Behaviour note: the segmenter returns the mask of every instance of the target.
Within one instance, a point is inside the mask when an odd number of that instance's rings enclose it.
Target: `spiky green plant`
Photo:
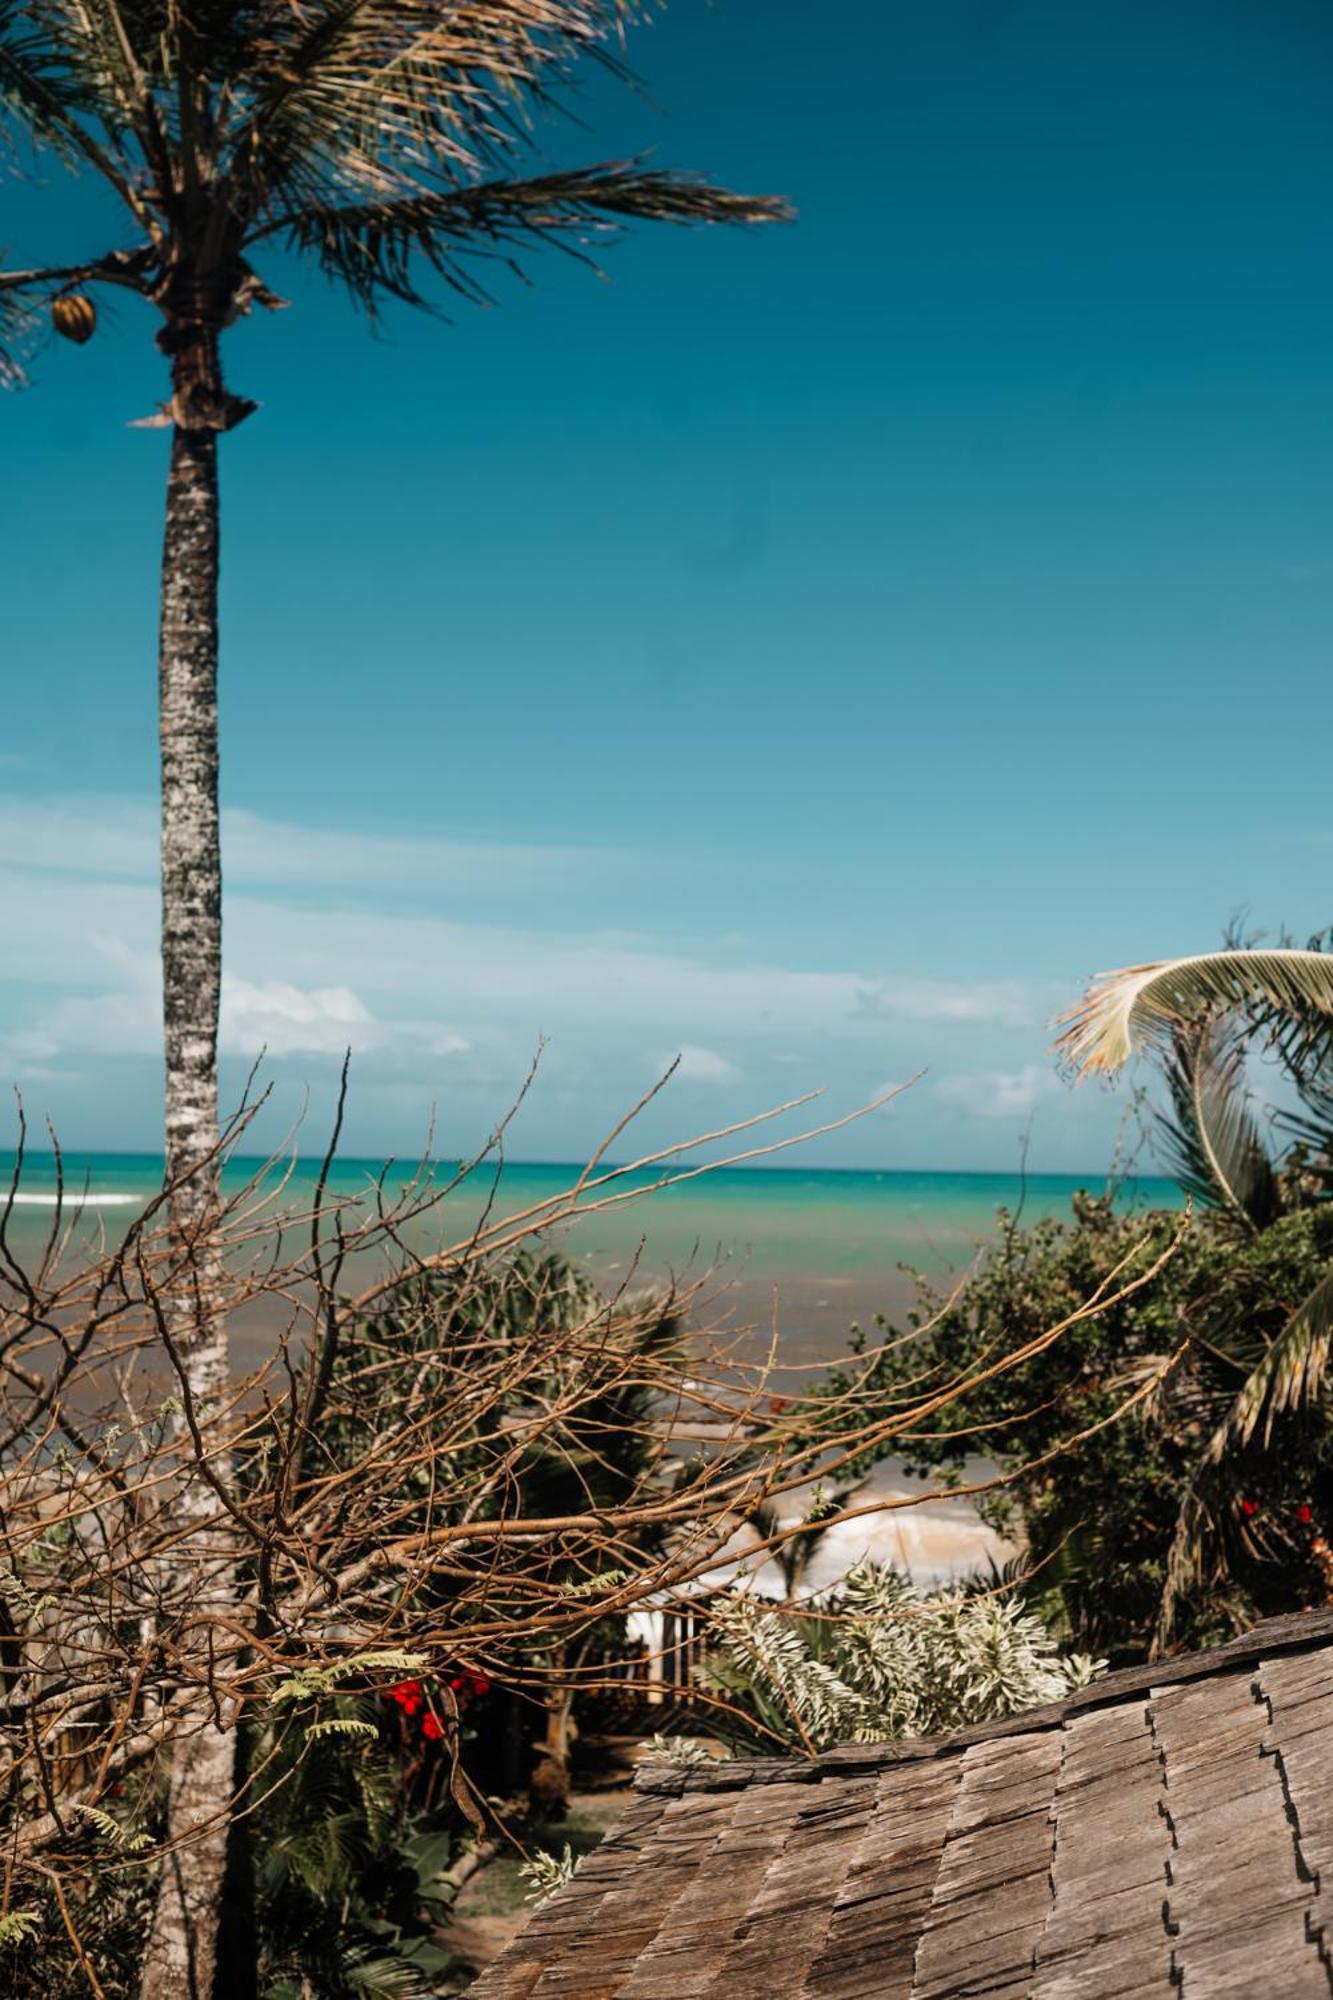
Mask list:
[[[539,1908],[573,1879],[579,1863],[567,1842],[559,1855],[539,1849],[519,1867],[519,1875],[528,1885],[528,1900]]]
[[[811,1753],[845,1741],[878,1741],[946,1733],[1051,1701],[1088,1683],[1105,1663],[1080,1655],[1062,1655],[1050,1632],[1016,1595],[922,1590],[893,1568],[866,1562],[852,1568],[838,1587],[797,1611],[771,1608],[738,1590],[713,1610],[721,1644],[707,1658],[700,1678],[726,1705],[706,1712],[722,1739],[745,1748],[784,1747]]]

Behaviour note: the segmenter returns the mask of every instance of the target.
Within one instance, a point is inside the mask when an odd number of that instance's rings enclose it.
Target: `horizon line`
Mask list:
[[[1111,1167],[1076,1169],[1043,1169],[1016,1167],[806,1166],[753,1161],[734,1165],[719,1163],[708,1170],[713,1173],[780,1175],[911,1176],[921,1178],[991,1178],[1015,1181],[1062,1180],[1109,1181],[1113,1179],[1175,1181],[1168,1171],[1129,1170],[1117,1176]],[[462,1157],[425,1158],[404,1153],[383,1152],[337,1155],[331,1166],[400,1166],[415,1172],[424,1168],[463,1167]],[[575,1175],[585,1170],[587,1160],[526,1158],[492,1161],[486,1156],[474,1156],[473,1173],[486,1171],[563,1170]],[[61,1147],[58,1155],[65,1161],[103,1159],[163,1163],[163,1151],[144,1148]],[[243,1163],[249,1166],[307,1164],[318,1167],[323,1159],[322,1153],[236,1153],[229,1155],[226,1163]],[[598,1163],[598,1171],[663,1172],[663,1163],[639,1168],[609,1159]],[[56,1159],[55,1148],[24,1147],[24,1161]],[[0,1159],[12,1162],[18,1159],[18,1148],[0,1148]],[[684,1162],[691,1149],[685,1148],[679,1157]]]

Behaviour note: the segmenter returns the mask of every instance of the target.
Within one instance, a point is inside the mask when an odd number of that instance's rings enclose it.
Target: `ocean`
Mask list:
[[[868,1324],[878,1312],[901,1320],[916,1291],[906,1265],[939,1282],[961,1273],[997,1232],[997,1210],[1022,1208],[1024,1221],[1067,1215],[1076,1190],[1104,1188],[1105,1176],[845,1170],[765,1167],[721,1169],[672,1188],[660,1189],[562,1227],[555,1240],[605,1285],[704,1277],[703,1299],[711,1316],[733,1326],[778,1327],[784,1356],[794,1361],[825,1358],[842,1348],[852,1322]],[[80,1232],[112,1238],[161,1186],[161,1157],[92,1152],[64,1157],[67,1200],[81,1205]],[[570,1187],[580,1169],[572,1164],[506,1164],[495,1187],[493,1172],[482,1170],[446,1199],[441,1212],[412,1231],[417,1251],[465,1237],[494,1188],[494,1216],[517,1213]],[[27,1159],[11,1232],[16,1249],[34,1246],[50,1223],[56,1183],[52,1156],[33,1153]],[[1142,1176],[1122,1183],[1116,1197],[1123,1206],[1180,1208],[1183,1197],[1171,1180]],[[336,1163],[330,1185],[335,1194],[354,1198],[372,1188],[385,1163],[349,1158]],[[301,1207],[309,1200],[316,1163],[301,1161],[283,1197]],[[236,1158],[227,1164],[226,1186],[238,1191],[265,1163]],[[411,1168],[389,1169],[389,1188],[404,1182]]]

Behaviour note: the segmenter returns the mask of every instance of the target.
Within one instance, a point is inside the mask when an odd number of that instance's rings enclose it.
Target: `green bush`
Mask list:
[[[1286,1211],[1259,1229],[1220,1209],[1200,1211],[1155,1279],[1121,1302],[1073,1326],[1044,1352],[947,1406],[907,1445],[916,1469],[959,1474],[965,1455],[991,1453],[1010,1476],[1009,1485],[979,1502],[989,1522],[1026,1538],[1031,1598],[1070,1642],[1118,1661],[1140,1659],[1154,1639],[1206,1646],[1262,1616],[1322,1602],[1329,1586],[1319,1554],[1333,1499],[1333,1460],[1326,1391],[1317,1379],[1295,1409],[1268,1410],[1246,1438],[1235,1420],[1237,1405],[1333,1262],[1333,1210],[1309,1190],[1287,1187]],[[1115,1280],[1146,1270],[1182,1226],[1179,1213],[1118,1211],[1110,1198],[1080,1194],[1069,1222],[1047,1220],[1022,1230],[1004,1216],[1001,1240],[953,1304],[925,1287],[913,1324],[928,1327],[872,1364],[888,1408],[930,1369],[981,1368],[1054,1326]],[[1157,1387],[1142,1395],[1172,1356],[1175,1362]]]

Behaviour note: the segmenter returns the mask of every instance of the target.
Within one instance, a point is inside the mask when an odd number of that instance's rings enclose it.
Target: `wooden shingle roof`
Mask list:
[[[474,2000],[1059,2000],[1230,1995],[1329,2000],[1333,1976],[1333,1612],[1273,1620],[1223,1648],[1113,1675],[1058,1704],[942,1739],[845,1747],[814,1760],[741,1760],[702,1768],[656,1767],[642,1774],[620,1825],[470,1990]]]

